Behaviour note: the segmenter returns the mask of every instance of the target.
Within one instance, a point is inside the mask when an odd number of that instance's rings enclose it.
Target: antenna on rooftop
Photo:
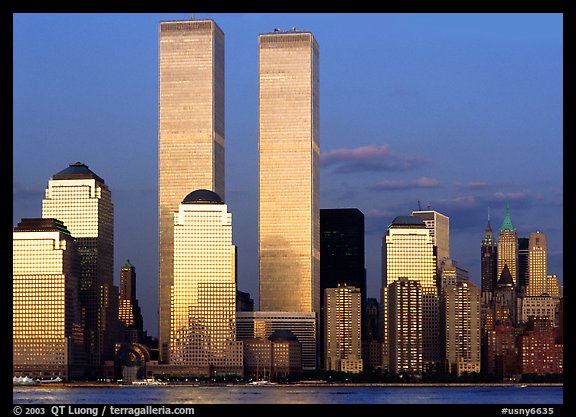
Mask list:
[[[422,211],[420,203],[420,200],[418,200],[418,211]]]

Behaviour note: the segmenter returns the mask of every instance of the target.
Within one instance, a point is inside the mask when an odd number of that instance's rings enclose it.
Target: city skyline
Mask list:
[[[562,166],[556,162],[562,158],[562,15],[357,15],[259,15],[202,14],[197,19],[213,18],[226,35],[227,195],[224,199],[235,219],[233,242],[238,248],[238,289],[249,292],[258,304],[257,207],[258,135],[257,129],[258,35],[276,27],[312,32],[320,45],[321,126],[320,130],[321,208],[358,207],[366,216],[366,258],[368,297],[379,298],[380,242],[393,218],[419,209],[420,203],[451,218],[451,255],[478,286],[480,279],[480,247],[489,208],[493,231],[499,231],[507,202],[520,238],[537,231],[546,233],[548,244],[548,274],[557,274],[562,283]],[[129,257],[139,272],[139,294],[146,330],[157,336],[158,252],[157,248],[158,120],[157,114],[158,28],[160,21],[190,19],[185,15],[82,15],[80,27],[71,15],[46,15],[14,16],[14,133],[13,224],[26,217],[40,217],[42,194],[50,175],[80,160],[105,179],[112,191],[115,210],[115,284],[121,263]],[[350,30],[339,34],[338,24],[363,23],[369,33],[362,35],[366,43],[359,45]],[[128,37],[121,43],[98,37],[103,30]],[[31,57],[42,59],[30,66]]]

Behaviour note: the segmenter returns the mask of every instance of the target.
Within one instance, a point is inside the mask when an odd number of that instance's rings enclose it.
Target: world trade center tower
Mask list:
[[[320,300],[319,157],[319,52],[317,43],[311,33],[292,30],[284,32],[277,29],[274,33],[260,34],[259,39],[259,305],[261,311],[308,312],[319,312]]]
[[[173,241],[174,213],[178,211],[179,204],[191,190],[206,189],[217,193],[220,198],[224,197],[224,33],[213,20],[161,21],[159,31],[159,339],[160,361],[169,362],[170,327],[170,290],[173,283]]]

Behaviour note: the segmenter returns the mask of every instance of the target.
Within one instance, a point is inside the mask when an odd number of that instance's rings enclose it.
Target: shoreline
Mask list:
[[[268,387],[312,387],[316,388],[321,387],[412,387],[476,387],[563,387],[563,383],[377,383],[308,383],[304,382],[255,385],[247,383],[186,383],[180,384],[176,383],[160,384],[129,384],[86,382],[56,382],[58,383],[38,384],[13,384],[13,388],[18,387],[35,387],[74,388],[111,388],[109,387],[124,388],[157,387],[192,387],[196,388],[203,387],[249,387],[253,388]]]

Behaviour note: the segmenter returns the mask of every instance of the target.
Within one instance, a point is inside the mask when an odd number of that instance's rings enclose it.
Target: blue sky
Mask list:
[[[368,296],[379,298],[381,239],[393,218],[421,207],[434,209],[450,217],[452,256],[476,284],[480,282],[480,242],[486,226],[489,209],[493,230],[500,229],[507,202],[520,238],[538,230],[548,235],[548,272],[563,278],[563,26],[562,14],[414,14],[271,14],[197,13],[195,18],[213,18],[225,34],[226,166],[226,202],[233,215],[234,242],[238,247],[238,288],[258,298],[257,218],[258,184],[258,34],[293,27],[313,33],[320,47],[321,208],[358,207],[366,216],[366,259]],[[127,258],[136,266],[140,302],[149,334],[157,335],[158,257],[157,253],[158,95],[158,25],[163,20],[189,19],[192,14],[14,14],[13,24],[13,224],[26,217],[40,217],[43,194],[51,176],[77,161],[85,162],[111,188],[115,210],[115,283],[119,282],[120,268]]]

